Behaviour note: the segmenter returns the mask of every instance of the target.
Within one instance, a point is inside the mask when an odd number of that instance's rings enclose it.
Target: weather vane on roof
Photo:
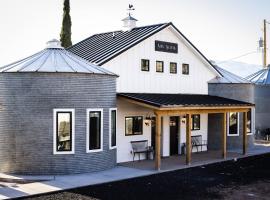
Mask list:
[[[135,9],[133,5],[131,4],[129,4],[129,8],[126,10],[130,11],[128,13],[129,16],[131,16],[131,11],[134,11]]]

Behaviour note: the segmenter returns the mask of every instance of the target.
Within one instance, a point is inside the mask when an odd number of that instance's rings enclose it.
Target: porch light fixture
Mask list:
[[[182,124],[185,124],[186,122],[186,116],[184,115],[181,119]]]
[[[146,116],[144,120],[144,122],[146,126],[150,126],[151,120],[150,114],[149,116]]]

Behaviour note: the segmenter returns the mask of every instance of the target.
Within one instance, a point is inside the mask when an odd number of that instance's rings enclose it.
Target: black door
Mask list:
[[[152,117],[151,122],[151,145],[155,150],[155,142],[156,128],[156,118],[154,117]]]
[[[179,117],[170,117],[170,155],[173,155],[178,154],[178,138],[179,122]]]

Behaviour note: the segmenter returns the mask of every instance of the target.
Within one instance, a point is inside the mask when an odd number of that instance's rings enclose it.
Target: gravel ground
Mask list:
[[[234,161],[230,161],[186,169],[158,174],[145,177],[137,178],[105,184],[84,187],[51,194],[36,196],[23,199],[48,200],[70,199],[74,200],[115,199],[119,200],[126,199],[130,200],[145,199],[163,199],[167,200],[186,199],[229,199],[233,200],[250,199],[270,199],[270,172],[270,154],[259,155]]]

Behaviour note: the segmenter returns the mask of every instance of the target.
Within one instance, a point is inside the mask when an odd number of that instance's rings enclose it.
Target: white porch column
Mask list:
[[[169,116],[163,116],[162,137],[162,156],[165,157],[170,155],[170,128],[169,124],[170,118]]]

